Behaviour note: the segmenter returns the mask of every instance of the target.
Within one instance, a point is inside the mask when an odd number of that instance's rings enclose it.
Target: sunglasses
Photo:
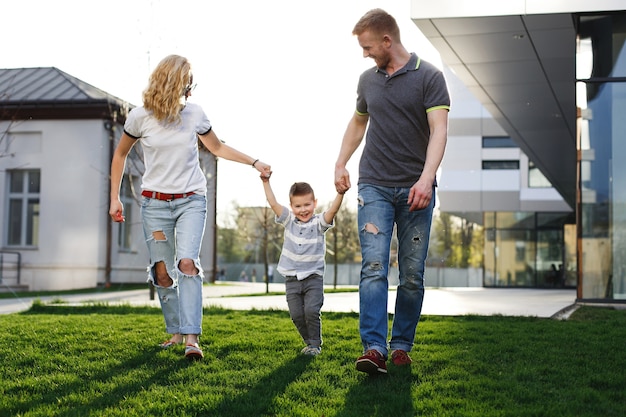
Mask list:
[[[184,88],[182,96],[186,96],[196,88],[197,84],[195,83],[193,83],[193,75],[191,75],[189,83],[189,84]]]
[[[193,83],[195,84],[190,84],[184,88],[183,93],[184,96],[188,95],[191,92],[196,88],[197,84]]]

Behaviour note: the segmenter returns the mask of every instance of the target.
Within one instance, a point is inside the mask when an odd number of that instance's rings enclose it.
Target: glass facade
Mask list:
[[[488,287],[528,287],[551,288],[576,287],[576,258],[570,254],[575,253],[575,234],[565,233],[569,225],[573,226],[573,213],[490,212],[485,212],[484,216],[485,232],[484,285]]]
[[[577,287],[577,297],[584,300],[626,300],[626,192],[626,165],[612,156],[626,155],[626,58],[626,12],[578,14],[577,59],[577,105],[579,110],[577,146],[579,150],[577,208],[576,219],[570,213],[515,213],[493,212],[484,214],[485,230],[484,285],[496,287]]]
[[[578,147],[580,156],[578,170],[578,251],[580,274],[579,299],[626,299],[626,191],[626,165],[618,159],[614,161],[613,156],[626,155],[626,77],[626,13],[579,15],[577,50],[577,105],[580,109]]]

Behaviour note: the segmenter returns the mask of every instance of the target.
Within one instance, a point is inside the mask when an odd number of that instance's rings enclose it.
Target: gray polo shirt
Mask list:
[[[356,110],[358,114],[369,114],[369,120],[364,147],[359,166],[359,183],[371,184],[389,187],[410,187],[418,180],[423,170],[430,133],[427,118],[427,112],[438,109],[450,109],[450,99],[444,76],[438,68],[412,53],[408,63],[401,69],[389,76],[384,69],[374,67],[361,74],[358,84]]]

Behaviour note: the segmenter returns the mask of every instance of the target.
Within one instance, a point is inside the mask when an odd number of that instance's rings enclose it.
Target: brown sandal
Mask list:
[[[179,344],[183,342],[177,342],[173,340],[170,339],[160,344],[160,347],[163,349],[167,349],[171,347]]]

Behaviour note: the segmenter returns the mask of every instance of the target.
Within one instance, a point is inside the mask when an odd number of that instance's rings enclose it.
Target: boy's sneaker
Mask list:
[[[386,361],[384,357],[381,353],[374,349],[370,349],[365,352],[362,356],[357,359],[356,364],[356,369],[359,371],[368,373],[370,375],[386,374],[387,372]]]
[[[399,349],[393,351],[391,356],[392,362],[394,365],[399,366],[404,366],[412,364],[412,360],[406,351],[400,350]]]
[[[317,355],[321,354],[321,347],[307,346],[301,350],[301,354],[307,355],[310,356],[317,356]]]

